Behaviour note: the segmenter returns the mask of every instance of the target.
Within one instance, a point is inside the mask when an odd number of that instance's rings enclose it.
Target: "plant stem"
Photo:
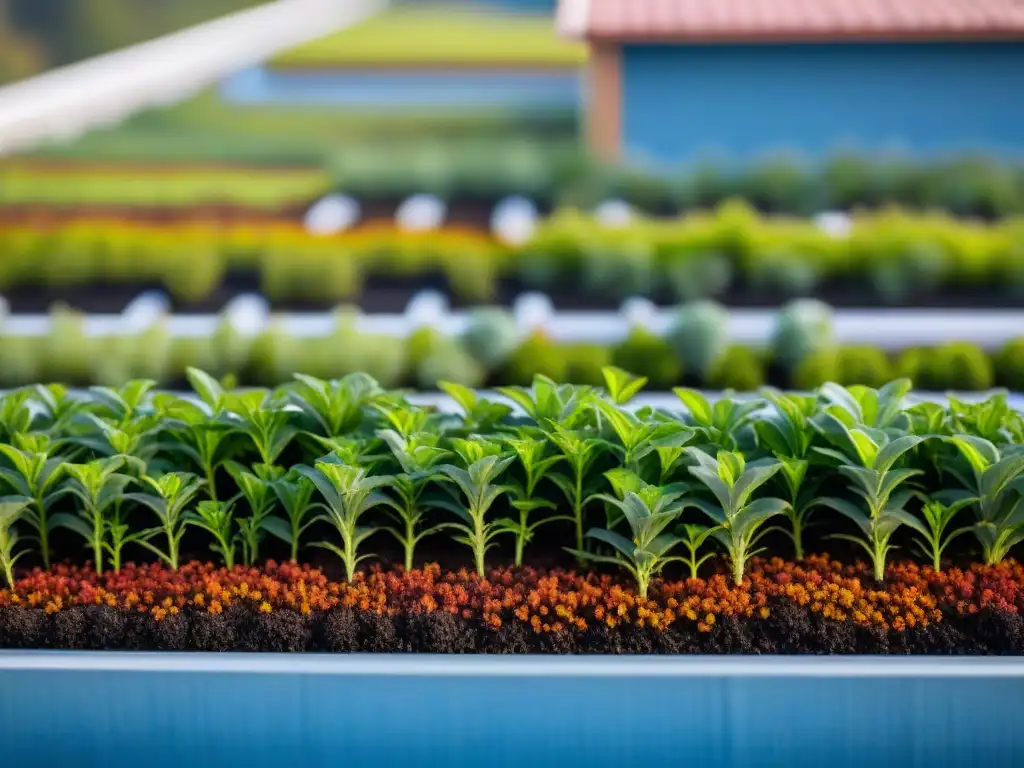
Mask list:
[[[97,574],[102,574],[103,570],[103,521],[102,516],[98,513],[94,512],[93,517],[93,531],[94,569]]]
[[[737,587],[742,586],[744,570],[744,558],[735,554],[732,558],[732,567],[734,582]]]
[[[35,499],[37,511],[37,515],[39,522],[40,553],[43,561],[44,568],[49,569],[50,565],[50,552],[45,504],[41,496]]]
[[[523,555],[527,528],[526,526],[525,513],[520,511],[521,523],[521,527],[516,537],[514,565],[517,568],[522,566]]]
[[[204,466],[206,475],[208,495],[211,501],[217,502],[216,483],[215,476],[216,472],[214,467],[211,463]]]
[[[415,540],[415,531],[414,524],[411,518],[407,515],[405,520],[406,530],[406,537],[404,542],[405,556],[405,569],[406,573],[410,572],[413,568]]]
[[[583,551],[584,543],[583,520],[583,506],[582,499],[583,495],[582,482],[582,473],[577,469],[576,474],[575,496],[574,503],[574,512],[576,532],[576,547],[577,551]]]
[[[804,551],[802,539],[803,525],[799,519],[792,519],[793,527],[792,536],[794,547],[795,559],[801,562],[804,558]]]

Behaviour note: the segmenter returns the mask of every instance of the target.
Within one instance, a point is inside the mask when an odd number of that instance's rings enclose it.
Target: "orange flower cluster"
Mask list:
[[[444,572],[435,564],[411,572],[373,570],[350,583],[331,582],[323,572],[307,566],[269,562],[262,568],[239,567],[229,570],[193,561],[175,572],[158,565],[129,565],[118,572],[101,574],[73,566],[59,566],[49,571],[37,569],[0,594],[0,606],[31,606],[53,613],[72,606],[101,604],[151,614],[157,621],[187,608],[217,614],[236,604],[247,604],[262,614],[289,607],[306,615],[339,607],[382,615],[421,614],[442,611],[498,629],[507,622],[520,621],[537,633],[627,625],[663,630],[676,622],[692,622],[698,631],[709,632],[720,616],[768,619],[773,599],[790,601],[826,618],[900,631],[942,620],[944,610],[966,616],[987,608],[1015,613],[1024,608],[1024,566],[1012,561],[996,566],[975,565],[965,570],[954,568],[939,572],[913,563],[891,564],[884,586],[872,585],[869,569],[862,564],[845,566],[825,556],[814,556],[799,565],[776,558],[754,561],[743,586],[736,587],[724,573],[705,579],[653,582],[646,600],[610,575],[504,568],[491,571],[485,580],[468,571]]]

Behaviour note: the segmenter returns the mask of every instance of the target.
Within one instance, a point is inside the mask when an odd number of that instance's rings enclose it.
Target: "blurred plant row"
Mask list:
[[[522,331],[509,311],[489,308],[474,309],[462,334],[451,336],[425,325],[404,338],[359,331],[355,312],[337,309],[333,328],[326,336],[293,335],[275,319],[257,334],[240,332],[225,314],[209,336],[176,336],[160,321],[140,332],[87,334],[84,316],[58,307],[51,313],[49,332],[42,336],[0,332],[0,386],[19,386],[41,380],[63,382],[70,385],[115,384],[129,378],[149,378],[166,385],[181,385],[188,367],[200,367],[223,379],[246,385],[277,386],[298,369],[322,378],[335,378],[364,370],[386,385],[433,389],[441,379],[469,386],[530,383],[537,373],[558,380],[598,386],[603,381],[602,368],[612,365],[637,372],[662,392],[680,384],[715,390],[752,391],[765,384],[807,390],[829,381],[878,386],[895,377],[910,377],[918,388],[931,391],[983,391],[997,386],[1024,393],[1024,335],[991,352],[971,343],[952,341],[936,347],[916,347],[894,352],[872,345],[841,345],[835,339],[828,307],[812,300],[797,300],[779,312],[772,337],[764,348],[736,344],[728,335],[729,311],[713,302],[695,302],[679,308],[664,335],[635,325],[621,341],[605,344],[558,341],[540,330]]]
[[[649,213],[667,214],[694,208],[709,208],[733,198],[744,199],[763,212],[809,215],[828,210],[848,210],[896,205],[915,210],[943,210],[956,215],[995,218],[1024,213],[1024,166],[974,157],[932,163],[892,157],[840,156],[820,166],[781,158],[743,165],[713,164],[674,173],[652,172],[636,166],[612,166],[586,157],[573,142],[545,138],[474,137],[470,135],[444,139],[389,141],[359,139],[351,149],[330,153],[303,173],[325,181],[331,188],[362,200],[399,199],[418,193],[434,194],[447,199],[495,199],[508,195],[524,195],[543,205],[593,206],[608,199],[621,199]],[[13,164],[0,173],[0,201],[15,202],[89,203],[97,201],[130,204],[153,200],[178,205],[189,188],[208,197],[217,194],[224,203],[259,204],[274,197],[269,189],[250,203],[255,192],[216,178],[218,174],[237,178],[245,169],[200,168],[175,172],[176,182],[155,182],[145,169],[114,163],[61,173],[61,165],[49,170],[44,162],[36,165]],[[309,186],[311,196],[319,193],[320,187]],[[176,192],[154,192],[166,187]],[[287,187],[287,175],[280,182]]]
[[[175,207],[227,204],[251,208],[272,209],[306,205],[326,193],[332,186],[327,171],[298,167],[265,168],[257,166],[192,167],[162,166],[62,166],[50,168],[44,164],[16,162],[0,166],[0,204],[65,206],[88,205]]]
[[[417,546],[426,537],[447,537],[469,555],[477,575],[487,576],[487,552],[508,543],[516,567],[542,539],[587,566],[608,563],[631,573],[641,599],[664,568],[677,563],[692,579],[717,551],[726,556],[733,584],[743,586],[746,567],[772,532],[783,536],[779,551],[803,560],[805,528],[812,522],[866,552],[874,579],[882,582],[893,549],[911,545],[938,571],[953,544],[994,566],[1024,539],[1024,420],[998,395],[974,405],[950,398],[948,405],[906,403],[911,382],[900,379],[877,389],[826,384],[808,396],[765,390],[758,399],[709,401],[693,389],[675,390],[685,412],[626,407],[647,380],[608,366],[603,388],[562,385],[538,376],[529,387],[500,388],[526,415],[463,386],[445,384],[462,413],[453,416],[415,405],[361,373],[330,381],[297,374],[293,383],[277,389],[227,390],[205,372],[188,370],[196,397],[154,393],[152,381],[137,380],[77,397],[56,385],[17,389],[0,399],[0,479],[9,491],[0,504],[0,565],[12,585],[14,563],[34,550],[47,568],[54,559],[54,532],[65,529],[81,538],[97,571],[119,570],[127,549],[144,549],[174,570],[182,564],[182,544],[187,532],[197,530],[224,567],[263,562],[270,539],[284,542],[293,561],[310,545],[338,556],[349,583],[380,540],[397,542],[406,571],[415,566]]]
[[[522,245],[504,245],[482,233],[456,229],[410,232],[376,224],[338,235],[316,236],[290,224],[238,226],[160,226],[96,220],[73,221],[47,228],[7,225],[0,229],[0,288],[29,285],[59,287],[105,283],[162,284],[181,302],[197,302],[220,286],[229,269],[257,269],[264,292],[273,300],[347,300],[360,296],[367,277],[380,276],[418,280],[441,273],[456,296],[473,301],[493,300],[503,278],[512,278],[530,287],[551,289],[556,295],[583,294],[613,299],[640,293],[672,302],[741,291],[780,297],[806,295],[830,286],[865,297],[868,302],[904,301],[936,291],[982,290],[1007,298],[1024,292],[1024,218],[1005,219],[995,225],[961,221],[941,215],[916,215],[893,211],[855,216],[840,232],[807,220],[761,216],[742,203],[728,203],[713,211],[667,220],[643,219],[613,227],[571,208],[544,220]]]

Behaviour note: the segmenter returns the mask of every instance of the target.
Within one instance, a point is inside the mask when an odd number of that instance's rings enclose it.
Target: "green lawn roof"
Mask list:
[[[586,59],[586,45],[558,38],[552,16],[535,14],[510,14],[440,6],[388,10],[357,25],[287,52],[272,60],[273,67],[348,67],[422,65],[454,66],[567,67],[581,65]]]

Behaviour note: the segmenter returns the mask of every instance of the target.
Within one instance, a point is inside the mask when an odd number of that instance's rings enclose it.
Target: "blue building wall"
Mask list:
[[[686,161],[710,153],[741,160],[786,149],[814,159],[841,149],[872,151],[895,149],[920,154],[972,151],[1024,156],[1024,43],[972,43],[968,44],[662,45],[631,45],[623,47],[622,137],[626,156],[666,162]]]

